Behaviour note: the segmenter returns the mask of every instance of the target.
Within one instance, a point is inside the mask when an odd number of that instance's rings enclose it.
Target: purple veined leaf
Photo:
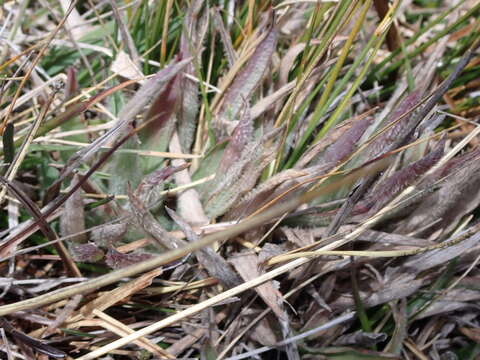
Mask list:
[[[437,145],[435,149],[421,159],[409,165],[402,169],[397,171],[380,183],[376,185],[356,207],[357,212],[367,211],[372,215],[382,208],[398,194],[409,186],[411,185],[431,168],[440,160],[444,152],[445,141],[443,138]]]
[[[241,69],[231,84],[226,90],[221,108],[219,110],[217,116],[220,120],[226,121],[235,119],[244,103],[244,99],[249,100],[253,92],[259,85],[268,68],[272,56],[276,47],[277,39],[277,30],[272,26],[263,40],[258,45],[245,66]]]

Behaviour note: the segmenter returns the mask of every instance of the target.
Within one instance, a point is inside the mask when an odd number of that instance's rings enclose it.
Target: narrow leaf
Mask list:
[[[266,36],[263,40],[257,47],[248,62],[237,75],[232,83],[226,91],[223,103],[218,113],[219,119],[226,120],[234,120],[237,116],[245,100],[248,100],[253,92],[260,83],[267,69],[276,46],[277,38],[277,31],[273,26],[268,32]]]

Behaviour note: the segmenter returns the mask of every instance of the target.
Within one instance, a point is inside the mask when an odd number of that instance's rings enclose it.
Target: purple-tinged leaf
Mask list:
[[[352,127],[351,121],[345,121],[330,130],[326,135],[323,140],[314,144],[308,148],[295,165],[294,168],[299,170],[310,166],[323,156],[325,149],[333,144]]]
[[[139,137],[146,148],[158,150],[158,138],[162,133],[163,128],[167,122],[172,116],[174,112],[178,99],[179,91],[180,77],[178,74],[170,80],[165,87],[155,98],[148,110],[145,117],[145,121],[149,122],[143,129],[139,131]]]
[[[188,167],[186,163],[185,165],[176,167],[170,166],[157,170],[151,173],[144,178],[137,187],[134,192],[134,195],[142,202],[148,204],[151,202],[149,198],[152,194],[152,190],[156,187],[160,185],[167,179],[175,173],[184,169]]]
[[[409,165],[402,169],[397,171],[389,177],[374,187],[366,197],[366,198],[359,203],[355,209],[359,210],[364,208],[368,210],[371,215],[379,210],[390,201],[399,193],[415,182],[420,176],[424,174],[442,158],[444,151],[445,140],[442,140],[437,144],[436,148],[423,158]]]
[[[246,65],[242,68],[226,91],[221,108],[218,113],[218,118],[223,121],[234,120],[238,114],[245,101],[249,99],[254,90],[258,87],[263,77],[266,72],[277,43],[277,31],[273,26],[268,32],[263,40],[259,44],[251,56]]]
[[[174,77],[186,66],[191,59],[184,59],[184,60],[174,63],[161,70],[154,76],[145,83],[122,109],[118,120],[114,126],[88,146],[79,151],[73,156],[70,159],[57,182],[61,182],[82,164],[86,163],[94,156],[98,154],[99,148],[108,142],[112,142],[127,132],[139,113],[140,113],[165,86]],[[116,91],[136,82],[132,81],[127,81],[119,85],[103,92],[94,97],[87,102],[77,104],[60,116],[45,129],[45,132],[56,126],[72,116],[84,111],[90,106]]]
[[[207,194],[204,204],[205,211],[210,218],[214,218],[223,214],[227,211],[240,199],[254,187],[262,171],[274,158],[278,144],[273,143],[269,144],[278,132],[277,128],[268,134],[246,145],[239,159],[231,165],[227,171],[221,173],[217,171],[217,176],[212,182],[210,191]]]
[[[70,246],[70,250],[72,254],[73,259],[78,262],[93,263],[99,262],[104,257],[104,253],[96,244],[92,243],[84,243],[86,244],[81,244]]]
[[[228,170],[228,168],[240,158],[245,146],[253,140],[253,134],[254,130],[252,121],[250,115],[250,110],[246,108],[238,124],[235,128],[232,134],[229,142],[224,151],[217,173],[221,174]]]
[[[105,257],[106,262],[108,266],[109,266],[113,269],[119,269],[141,262],[149,259],[153,256],[145,253],[134,253],[126,254],[119,252],[113,248],[110,248],[107,253]]]
[[[293,187],[301,179],[308,175],[309,175],[308,170],[301,170],[287,169],[273,176],[257,186],[257,187],[250,191],[230,210],[226,216],[227,219],[237,219],[251,214],[255,211],[259,209],[275,196],[271,194],[278,194],[277,189],[280,191],[289,187]]]
[[[153,216],[143,202],[129,189],[128,194],[130,205],[130,209],[133,216],[133,223],[148,236],[155,240],[157,244],[161,246],[164,249],[172,249],[180,247],[185,244],[183,241],[172,236],[163,228]]]
[[[343,160],[350,155],[354,151],[357,146],[357,142],[358,142],[365,131],[370,125],[373,119],[368,117],[363,119],[356,121],[354,123],[348,130],[339,137],[339,139],[326,149],[321,159],[321,163],[331,163],[334,165]]]
[[[393,150],[399,140],[404,138],[412,131],[412,121],[415,120],[414,112],[412,112],[400,119],[401,116],[411,111],[418,103],[421,98],[421,91],[413,91],[402,100],[388,118],[385,123],[385,126],[391,126],[387,129],[376,138],[373,141],[366,149],[365,158],[369,160],[373,159],[389,151]]]
[[[474,150],[451,159],[444,165],[439,169],[432,174],[432,176],[425,180],[425,185],[427,186],[435,181],[445,178],[450,175],[451,176],[464,167],[470,162],[479,157],[480,157],[480,148]]]
[[[77,83],[75,68],[70,66],[67,70],[67,77],[65,87],[65,100],[68,100],[74,97],[78,92],[78,81]]]
[[[182,34],[180,40],[180,52],[182,57],[190,57],[193,59],[186,67],[180,81],[179,105],[176,113],[177,121],[177,129],[183,153],[189,153],[194,139],[197,122],[197,117],[199,106],[199,96],[198,83],[186,76],[187,74],[191,76],[196,76],[196,71],[195,66],[201,67],[202,60],[201,55],[201,50],[208,27],[208,7],[203,5],[203,1],[197,0],[192,2],[187,11],[184,21]],[[203,7],[203,16],[201,13]]]
[[[223,45],[224,50],[226,58],[228,62],[230,68],[233,67],[234,62],[237,60],[237,55],[232,44],[230,35],[229,35],[224,23],[222,17],[218,8],[213,8],[213,25],[220,35],[220,39]]]

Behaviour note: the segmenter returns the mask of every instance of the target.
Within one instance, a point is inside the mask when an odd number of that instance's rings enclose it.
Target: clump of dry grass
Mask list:
[[[478,140],[479,4],[468,0],[448,4],[437,1],[251,1],[75,2],[38,1],[2,4],[4,22],[0,32],[2,166],[0,198],[2,202],[0,256],[3,262],[2,349],[10,358],[59,358],[96,359],[108,353],[112,358],[268,358],[309,359],[476,358],[480,352],[477,301],[478,252],[479,158]]]

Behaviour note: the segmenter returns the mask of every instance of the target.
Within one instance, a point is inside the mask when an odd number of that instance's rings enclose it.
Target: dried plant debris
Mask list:
[[[480,287],[480,125],[480,2],[471,0],[337,1],[72,1],[7,1],[1,5],[0,48],[0,266],[0,351],[7,359],[181,359],[475,359],[480,357]]]

